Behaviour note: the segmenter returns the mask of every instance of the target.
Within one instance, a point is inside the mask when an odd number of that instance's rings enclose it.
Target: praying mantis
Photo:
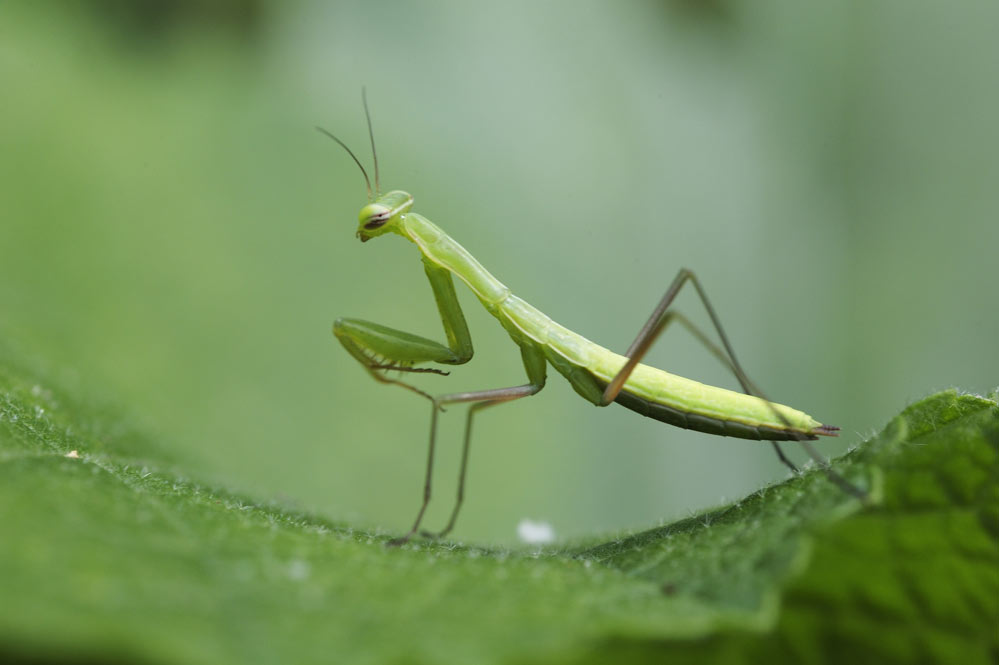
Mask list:
[[[413,211],[414,197],[401,189],[381,194],[377,156],[366,94],[362,94],[374,164],[374,191],[363,164],[344,142],[323,128],[316,128],[341,146],[360,168],[367,187],[368,202],[360,211],[356,237],[363,242],[389,234],[399,235],[417,245],[444,329],[446,344],[372,322],[350,318],[338,318],[333,325],[334,336],[377,382],[402,387],[431,401],[430,433],[422,502],[410,531],[387,544],[398,547],[419,533],[429,537],[443,537],[453,530],[463,502],[473,418],[482,409],[537,394],[545,385],[549,365],[565,378],[579,395],[600,408],[615,402],[637,413],[672,425],[716,435],[770,441],[780,460],[794,472],[799,471],[778,446],[778,441],[797,441],[841,489],[863,500],[867,494],[841,477],[809,443],[821,436],[837,436],[839,427],[823,424],[801,411],[769,401],[747,377],[697,276],[689,269],[681,269],[624,355],[617,354],[562,326],[520,298],[482,266],[465,248],[425,217]],[[439,368],[416,366],[421,364],[460,365],[472,360],[473,343],[455,291],[454,276],[466,285],[490,314],[496,318],[520,350],[527,381],[521,385],[434,396],[393,376],[389,372],[448,374]],[[435,534],[419,530],[430,501],[438,419],[444,405],[468,402],[456,501],[446,526]],[[673,321],[680,324],[736,375],[744,393],[699,383],[640,363],[648,350]],[[718,345],[681,313],[668,309],[684,285],[692,284],[722,344]]]

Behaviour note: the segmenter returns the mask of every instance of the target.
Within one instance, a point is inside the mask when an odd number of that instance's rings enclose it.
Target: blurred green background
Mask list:
[[[0,10],[0,333],[25,354],[71,371],[81,384],[126,406],[196,475],[363,526],[403,530],[415,514],[421,490],[428,411],[424,401],[372,382],[329,334],[333,318],[352,315],[441,339],[440,323],[414,247],[397,238],[361,245],[352,237],[365,189],[353,162],[312,126],[325,125],[368,160],[360,89],[368,86],[385,187],[412,191],[418,210],[449,232],[517,293],[561,323],[617,351],[625,348],[681,265],[699,272],[749,373],[771,396],[844,428],[842,439],[822,445],[832,455],[861,440],[909,401],[950,385],[981,393],[999,384],[997,270],[999,186],[999,7],[996,3],[846,2],[819,7],[792,2],[463,3],[283,2],[107,2],[2,4]],[[457,538],[510,543],[521,518],[546,519],[561,538],[652,524],[746,492],[785,475],[768,446],[679,431],[620,408],[594,409],[553,372],[547,389],[535,398],[485,412],[477,423],[466,504]],[[434,393],[520,384],[519,353],[495,322],[462,290],[477,357],[447,378],[419,377]],[[654,348],[650,362],[693,378],[736,387],[717,362],[678,329]],[[454,493],[463,410],[454,407],[443,421],[436,496],[427,524],[444,522]],[[706,318],[690,292],[679,304],[699,322]]]

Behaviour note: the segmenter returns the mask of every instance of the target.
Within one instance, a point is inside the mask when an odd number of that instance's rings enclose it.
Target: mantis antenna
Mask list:
[[[362,101],[366,117],[373,157],[375,178],[375,195],[380,196],[380,185],[378,161],[373,132],[371,117],[366,97],[366,88],[362,86]]]
[[[372,189],[370,180],[366,171],[356,156],[344,142],[322,127],[316,126],[317,130],[332,139],[347,151],[360,169],[365,180],[369,202],[373,199]],[[376,175],[376,184],[377,182],[377,160],[375,161]],[[369,132],[370,130],[370,118],[369,120]],[[372,147],[373,145],[373,136],[372,138]]]

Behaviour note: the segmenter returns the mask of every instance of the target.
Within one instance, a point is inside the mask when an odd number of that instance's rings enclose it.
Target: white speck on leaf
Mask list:
[[[74,449],[65,454],[64,457],[74,459],[79,459],[80,457],[78,451]]]
[[[529,519],[522,519],[517,526],[518,539],[527,544],[545,544],[553,542],[555,538],[554,528],[546,522],[536,522]]]

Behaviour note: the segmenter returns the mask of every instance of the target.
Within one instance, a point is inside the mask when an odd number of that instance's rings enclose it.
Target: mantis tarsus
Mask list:
[[[465,426],[457,498],[447,525],[438,534],[421,533],[441,537],[452,531],[463,500],[473,417],[483,408],[533,395],[545,386],[547,364],[564,376],[580,396],[600,407],[615,402],[641,414],[672,425],[718,435],[770,441],[781,461],[797,473],[776,442],[797,440],[839,487],[863,500],[867,495],[834,472],[809,442],[821,436],[836,436],[839,428],[822,424],[803,412],[767,400],[743,370],[713,308],[694,272],[681,269],[627,351],[621,356],[559,325],[518,297],[480,265],[470,253],[428,219],[412,211],[413,196],[401,190],[380,193],[377,155],[366,98],[362,95],[375,167],[375,189],[358,157],[339,139],[322,128],[317,128],[344,148],[360,168],[367,186],[369,203],[361,209],[356,236],[363,242],[392,232],[417,245],[439,310],[447,344],[363,320],[342,318],[335,321],[332,332],[344,347],[379,382],[401,386],[431,401],[430,438],[422,504],[410,531],[388,544],[401,545],[417,533],[430,500],[438,415],[444,404],[471,402]],[[447,374],[437,368],[415,367],[421,363],[459,365],[468,362],[474,353],[471,338],[455,292],[452,274],[464,282],[520,348],[528,383],[516,386],[433,396],[410,384],[388,376],[389,371]],[[709,386],[639,363],[663,331],[675,320],[687,329],[735,374],[745,393]],[[667,310],[682,287],[692,283],[721,341],[720,348],[682,314]]]

